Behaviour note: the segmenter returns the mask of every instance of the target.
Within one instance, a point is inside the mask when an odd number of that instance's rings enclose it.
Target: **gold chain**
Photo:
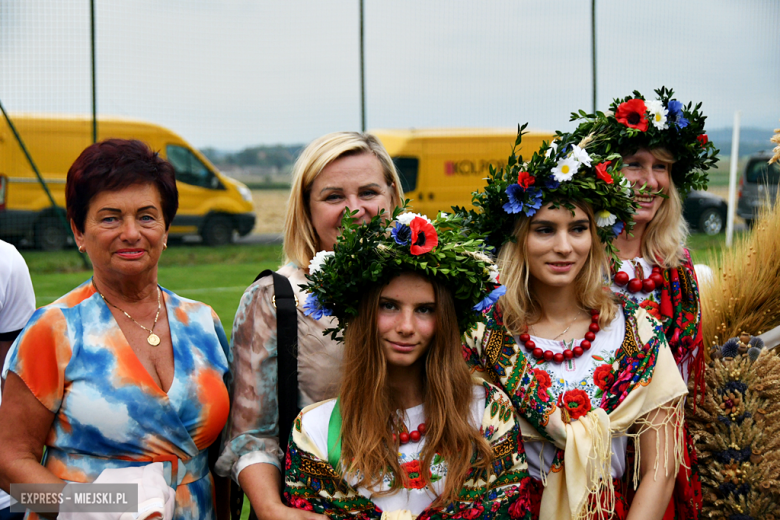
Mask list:
[[[158,284],[157,289],[157,311],[152,328],[150,329],[141,324],[137,321],[125,311],[107,300],[103,294],[95,287],[95,289],[104,301],[109,305],[121,311],[125,316],[147,332],[149,332],[147,339],[148,344],[154,347],[158,346],[161,342],[160,337],[153,332],[159,318],[161,307],[161,291]]]

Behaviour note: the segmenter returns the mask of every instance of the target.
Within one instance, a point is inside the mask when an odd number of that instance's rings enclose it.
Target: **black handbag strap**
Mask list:
[[[283,447],[286,455],[289,437],[295,420],[300,411],[298,404],[297,349],[297,307],[298,303],[289,279],[268,268],[255,278],[255,282],[264,277],[271,275],[274,283],[274,294],[272,301],[277,313],[277,363],[278,367],[277,382],[279,439],[279,446]],[[243,503],[244,493],[236,483],[231,481],[230,504],[231,518],[236,520],[240,519]],[[254,511],[250,509],[250,520],[257,519]]]

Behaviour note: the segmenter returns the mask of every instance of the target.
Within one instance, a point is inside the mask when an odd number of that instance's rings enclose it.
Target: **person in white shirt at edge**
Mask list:
[[[10,347],[25,325],[35,310],[35,296],[28,268],[23,258],[13,245],[0,240],[0,372]],[[25,513],[14,514],[9,512],[10,504],[10,496],[0,489],[0,520],[21,519]],[[4,381],[0,381],[0,403],[1,401],[1,391]]]

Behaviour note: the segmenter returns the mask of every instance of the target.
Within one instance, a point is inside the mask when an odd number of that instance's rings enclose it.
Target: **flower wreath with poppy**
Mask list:
[[[514,229],[518,218],[531,217],[543,206],[564,207],[574,212],[576,202],[587,202],[593,207],[598,235],[614,262],[619,263],[616,250],[611,242],[626,228],[633,228],[633,215],[637,208],[631,184],[621,173],[622,164],[620,154],[606,152],[601,148],[596,149],[592,137],[557,132],[553,143],[546,143],[526,162],[516,153],[528,124],[518,127],[518,136],[505,168],[496,169],[491,165],[484,191],[472,193],[472,201],[477,210],[454,208],[468,226],[476,232],[487,237],[487,242],[496,249],[508,242],[515,242]]]
[[[582,121],[573,133],[580,139],[591,138],[593,152],[604,156],[615,152],[630,154],[641,148],[664,148],[676,159],[672,169],[672,178],[683,199],[689,191],[706,188],[708,180],[706,171],[716,165],[719,151],[709,140],[704,128],[706,117],[700,111],[701,103],[685,105],[674,97],[674,90],[663,87],[654,91],[658,99],[648,100],[637,91],[631,96],[615,99],[610,106],[610,111],[606,113],[587,114],[582,110],[571,115],[571,121]]]
[[[300,286],[309,293],[303,312],[316,319],[326,316],[335,316],[338,322],[336,327],[325,330],[335,340],[340,340],[339,334],[357,314],[360,300],[370,286],[385,284],[403,272],[414,272],[438,281],[451,290],[460,331],[464,332],[476,324],[482,310],[491,306],[506,290],[498,282],[498,269],[487,251],[487,247],[479,235],[465,230],[461,216],[441,213],[433,221],[425,216],[405,211],[397,207],[389,219],[384,212],[367,223],[359,223],[352,218],[356,212],[347,212],[342,222],[342,231],[332,252],[322,251],[316,254],[309,265],[308,284]]]

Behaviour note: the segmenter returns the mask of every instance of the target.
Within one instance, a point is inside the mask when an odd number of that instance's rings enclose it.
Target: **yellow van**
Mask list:
[[[471,192],[483,189],[490,165],[499,169],[505,166],[517,136],[516,129],[465,129],[454,129],[374,130],[370,132],[379,138],[393,159],[399,172],[406,197],[412,200],[411,205],[413,210],[433,218],[440,211],[450,212],[452,206],[471,207]],[[552,140],[554,133],[532,130],[523,136],[522,144],[517,153],[523,155],[526,160],[546,141]]]
[[[138,139],[146,143],[170,162],[175,169],[179,196],[179,209],[170,229],[171,235],[199,234],[207,245],[221,245],[231,242],[234,231],[243,236],[253,229],[255,222],[251,193],[245,185],[220,173],[201,153],[172,131],[152,123],[121,117],[98,117],[98,140],[110,138]],[[37,247],[48,250],[60,249],[66,245],[69,233],[64,229],[6,120],[2,118],[0,122],[0,238],[14,240],[25,238],[33,240]],[[65,184],[67,171],[81,152],[92,143],[92,118],[87,116],[8,114],[59,207],[65,207]]]

